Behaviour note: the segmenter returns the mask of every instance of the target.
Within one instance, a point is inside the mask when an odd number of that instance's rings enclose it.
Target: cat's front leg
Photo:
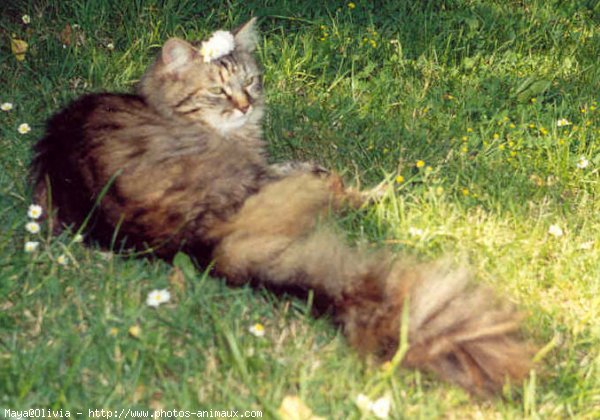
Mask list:
[[[330,174],[329,170],[318,164],[311,162],[290,161],[286,162],[278,163],[270,165],[270,168],[275,175],[279,177],[286,177],[294,174],[307,173],[311,173],[320,176],[326,176]]]

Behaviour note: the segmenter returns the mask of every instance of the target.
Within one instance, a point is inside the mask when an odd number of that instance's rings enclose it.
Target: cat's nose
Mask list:
[[[233,105],[245,115],[248,111],[251,105],[249,98],[243,95],[239,95],[241,96],[235,97],[233,99]]]
[[[238,104],[237,109],[239,109],[242,113],[246,114],[248,111],[250,107],[250,104],[251,103],[247,102],[243,104]]]

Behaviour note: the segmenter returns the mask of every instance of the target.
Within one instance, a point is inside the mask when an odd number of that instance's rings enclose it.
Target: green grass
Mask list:
[[[315,414],[329,418],[361,418],[353,400],[359,394],[392,395],[392,418],[598,418],[600,414],[600,213],[599,180],[600,156],[600,7],[596,1],[405,1],[340,3],[311,1],[116,1],[21,1],[3,5],[0,20],[0,102],[12,102],[14,109],[0,113],[0,414],[5,409],[45,408],[78,411],[131,408],[262,410],[270,419],[286,395],[297,395]],[[380,203],[339,220],[352,241],[371,241],[426,260],[452,254],[457,262],[468,263],[477,279],[517,304],[525,314],[524,333],[542,349],[533,375],[521,386],[507,388],[502,398],[482,402],[428,375],[402,370],[387,378],[374,363],[362,362],[326,318],[312,319],[308,302],[245,288],[232,289],[179,261],[183,278],[161,261],[111,257],[73,242],[67,235],[52,239],[42,227],[40,248],[33,255],[23,252],[24,242],[34,238],[24,230],[31,193],[26,178],[31,146],[43,133],[44,121],[68,101],[87,91],[130,91],[165,39],[172,35],[198,39],[219,28],[233,28],[253,15],[259,16],[262,35],[259,55],[264,67],[269,110],[264,128],[275,160],[310,159],[343,172],[349,180],[372,186],[387,176],[395,185]],[[149,290],[169,287],[172,301],[154,310],[144,303]],[[11,36],[29,43],[25,61],[18,62],[9,49]],[[264,339],[248,334],[248,328],[258,321],[266,327]],[[73,36],[66,48],[59,38],[68,23]],[[562,227],[563,237],[547,233],[551,224]],[[16,130],[25,121],[33,130],[23,135]],[[66,267],[56,263],[62,253],[70,258]],[[589,161],[588,168],[576,168],[581,156]],[[31,16],[31,24],[22,24],[23,13]],[[141,329],[136,338],[129,330],[133,325]],[[571,125],[556,126],[565,117]]]

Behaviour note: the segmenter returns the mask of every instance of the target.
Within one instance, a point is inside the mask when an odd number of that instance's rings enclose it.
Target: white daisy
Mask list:
[[[43,211],[42,207],[39,205],[33,204],[29,206],[28,211],[28,217],[32,219],[37,219],[42,215]]]
[[[36,234],[40,232],[40,226],[37,222],[31,221],[25,225],[25,228],[29,233]]]
[[[362,411],[369,411],[373,403],[369,397],[363,394],[359,394],[355,399],[355,403],[358,408]]]
[[[265,333],[265,327],[260,323],[256,323],[249,327],[248,331],[252,334],[257,337],[264,337]]]
[[[591,241],[584,242],[579,245],[578,248],[580,250],[590,250],[594,247],[595,241],[591,240]]]
[[[235,42],[234,37],[231,32],[219,30],[214,32],[210,39],[202,43],[200,52],[204,59],[205,64],[206,63],[224,56],[234,50],[235,46]]]
[[[385,396],[373,401],[367,396],[363,394],[359,394],[354,401],[357,407],[364,413],[370,412],[376,417],[382,419],[388,418],[391,407],[391,398],[389,394],[385,395]]]
[[[557,120],[557,126],[560,127],[571,125],[571,122],[569,121],[565,118],[560,118],[562,119]]]
[[[30,132],[31,131],[31,127],[26,123],[21,123],[18,128],[18,132],[21,134],[26,134]]]
[[[83,242],[83,235],[82,235],[78,233],[74,236],[73,241],[75,243],[79,243]]]
[[[562,229],[559,225],[554,224],[550,226],[547,233],[557,238],[563,236],[564,233]]]
[[[107,49],[111,51],[114,50],[115,46],[113,45],[115,44],[111,42],[107,44],[106,47]]]
[[[424,233],[423,229],[412,227],[411,226],[408,230],[409,235],[412,236],[417,237],[421,237],[425,234]]]
[[[22,16],[22,21],[24,24],[28,24],[31,23],[31,19],[29,15],[27,14],[26,14]]]
[[[13,104],[9,102],[5,102],[1,104],[0,107],[1,110],[7,112],[13,109]]]
[[[149,293],[146,300],[146,305],[153,307],[157,307],[163,303],[169,302],[171,296],[169,291],[166,289],[162,289],[160,290],[154,290]]]
[[[64,266],[68,265],[69,261],[68,257],[63,254],[61,254],[56,260],[58,264]]]
[[[576,165],[577,168],[580,169],[584,169],[588,167],[589,166],[589,162],[587,158],[585,156],[581,156],[578,161]]]
[[[385,396],[380,398],[374,401],[371,405],[370,409],[374,416],[380,419],[384,419],[388,418],[391,407],[391,398],[389,394]]]
[[[35,241],[26,241],[24,245],[24,251],[27,253],[31,253],[35,252],[38,248],[39,246],[39,242]]]

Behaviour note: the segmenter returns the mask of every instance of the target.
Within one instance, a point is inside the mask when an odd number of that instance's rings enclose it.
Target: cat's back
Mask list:
[[[77,165],[82,155],[88,152],[94,147],[105,137],[113,137],[117,130],[138,125],[142,114],[147,111],[143,100],[139,97],[134,95],[103,93],[85,95],[75,100],[49,119],[47,123],[45,136],[37,142],[33,149],[34,155],[32,164],[33,176],[39,176],[45,172],[51,171],[57,165],[63,172],[68,165]]]
[[[61,221],[77,223],[81,223],[88,214],[97,194],[93,185],[102,183],[104,177],[94,155],[98,153],[98,146],[106,139],[116,138],[116,132],[122,129],[136,127],[147,111],[143,99],[136,95],[105,93],[96,93],[83,96],[73,101],[49,119],[46,126],[46,134],[34,145],[30,173],[32,180],[34,201],[43,206],[51,219],[51,225],[55,231],[60,231]],[[60,207],[60,219],[56,211]]]
[[[261,147],[247,147],[246,143],[262,145],[261,138],[225,138],[207,126],[192,124],[158,113],[141,97],[134,95],[101,93],[83,96],[69,105],[49,120],[45,136],[35,145],[32,166],[34,200],[53,213],[55,231],[66,225],[80,226],[96,207],[87,231],[104,245],[110,242],[116,224],[123,222],[122,233],[140,243],[163,241],[190,221],[201,230],[233,212],[270,177]]]

